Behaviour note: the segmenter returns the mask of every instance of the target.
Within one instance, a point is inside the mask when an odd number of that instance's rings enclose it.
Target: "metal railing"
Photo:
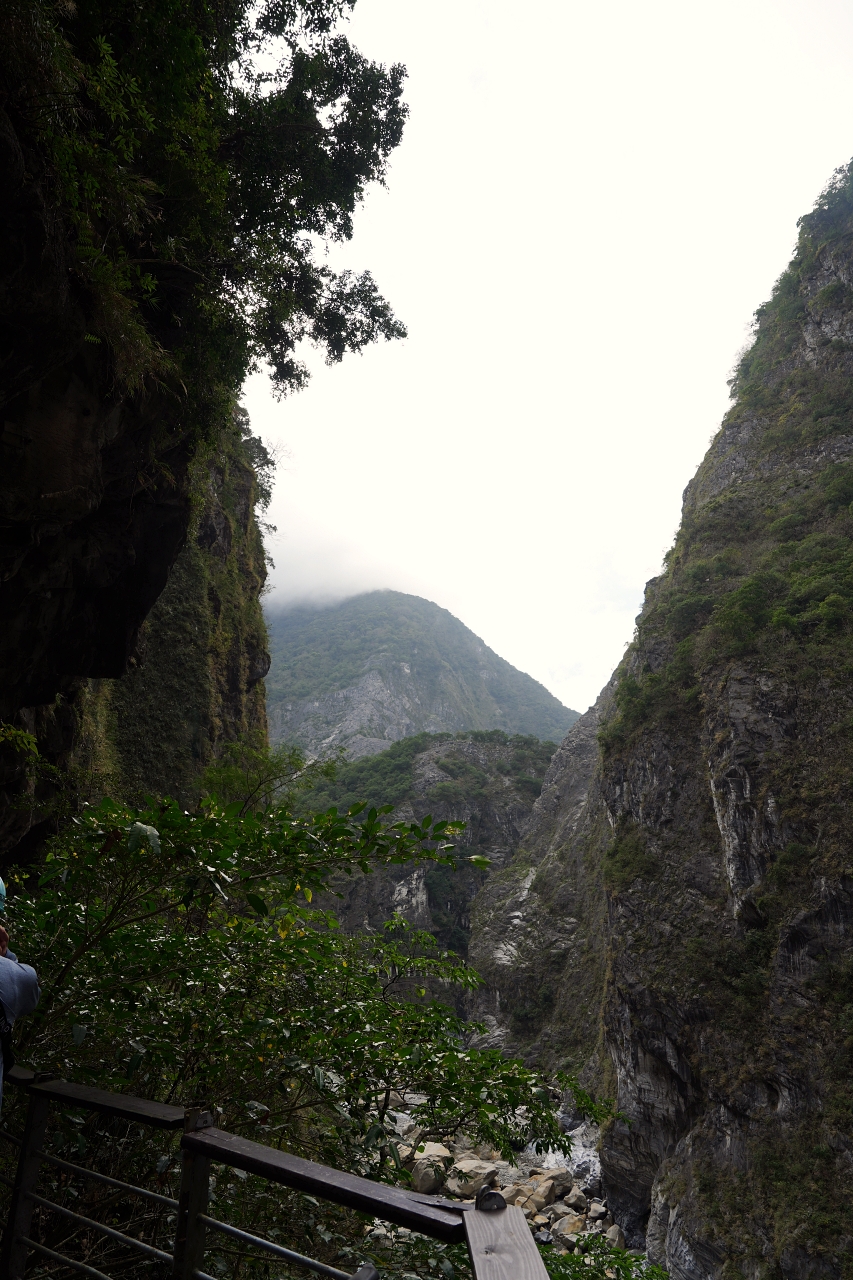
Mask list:
[[[547,1280],[547,1274],[521,1209],[507,1206],[496,1192],[481,1194],[476,1202],[450,1200],[381,1184],[305,1160],[216,1128],[212,1115],[43,1077],[17,1067],[9,1072],[6,1079],[28,1093],[27,1113],[21,1137],[0,1127],[0,1138],[19,1148],[14,1181],[0,1175],[0,1181],[11,1188],[11,1203],[0,1247],[1,1280],[24,1280],[29,1259],[40,1258],[96,1280],[114,1280],[98,1268],[46,1244],[32,1228],[35,1208],[142,1256],[148,1264],[159,1264],[171,1280],[215,1280],[202,1269],[211,1238],[219,1235],[316,1274],[339,1280],[379,1280],[374,1263],[365,1262],[352,1274],[209,1215],[211,1164],[223,1165],[394,1224],[449,1244],[466,1240],[476,1280]],[[156,1130],[184,1130],[180,1141],[181,1167],[178,1199],[70,1162],[46,1150],[46,1131],[51,1103],[130,1121]],[[167,1250],[54,1201],[37,1189],[44,1168],[100,1184],[114,1193],[110,1200],[134,1197],[171,1212],[175,1222],[174,1238]]]

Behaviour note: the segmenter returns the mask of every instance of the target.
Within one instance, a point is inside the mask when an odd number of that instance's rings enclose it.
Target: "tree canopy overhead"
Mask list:
[[[407,110],[401,99],[405,68],[381,66],[363,57],[337,28],[355,0],[9,0],[0,63],[6,111],[72,248],[72,285],[85,298],[90,341],[108,344],[119,380],[132,388],[150,374],[234,388],[259,362],[268,362],[280,393],[304,384],[307,372],[294,351],[301,338],[313,339],[332,362],[376,339],[405,335],[369,273],[335,272],[322,260],[325,245],[351,237],[353,214],[369,183],[384,181],[388,156],[400,140]]]

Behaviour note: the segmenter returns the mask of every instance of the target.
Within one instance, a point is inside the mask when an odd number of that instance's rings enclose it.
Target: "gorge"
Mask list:
[[[205,768],[235,742],[342,750],[350,759],[299,802],[322,811],[360,799],[414,825],[427,811],[439,821],[464,820],[458,867],[389,857],[371,878],[354,854],[316,894],[341,914],[341,957],[368,948],[394,910],[468,960],[485,983],[459,998],[466,1016],[484,1023],[483,1045],[541,1070],[548,1081],[562,1068],[599,1098],[613,1098],[617,1114],[601,1126],[601,1174],[608,1213],[629,1247],[645,1251],[673,1280],[849,1280],[853,1276],[853,167],[840,172],[802,221],[794,259],[758,313],[753,340],[735,372],[732,407],[685,492],[679,532],[660,575],[649,582],[636,634],[597,702],[579,718],[434,604],[390,591],[355,598],[327,614],[351,638],[370,612],[381,619],[340,658],[318,639],[317,617],[310,609],[270,618],[269,633],[259,604],[267,569],[258,514],[270,462],[239,408],[245,370],[268,358],[282,384],[301,386],[293,348],[307,333],[331,358],[402,330],[368,278],[334,277],[300,256],[301,233],[345,236],[354,207],[402,130],[401,69],[375,68],[342,46],[297,61],[294,82],[274,93],[222,92],[232,47],[219,31],[179,46],[187,64],[151,107],[176,113],[157,133],[137,110],[138,85],[160,84],[149,24],[175,11],[123,12],[108,25],[131,81],[114,82],[92,52],[92,11],[13,4],[3,53],[7,96],[0,107],[4,211],[8,215],[0,308],[4,338],[0,497],[0,855],[23,897],[40,879],[50,838],[68,839],[103,796],[141,806],[148,796],[180,833],[197,814]],[[169,900],[170,920],[221,909],[222,931],[278,919],[222,864],[199,864]],[[307,172],[315,183],[296,212],[286,201],[266,209],[252,182],[259,154],[266,170],[295,185]],[[68,1062],[84,1062],[98,1012],[69,1013],[55,1035]],[[321,1005],[325,974],[307,956],[296,989],[301,1029]],[[76,164],[103,192],[87,223],[63,185]],[[96,119],[116,148],[62,152],[58,139]],[[267,1088],[316,1087],[315,1063],[290,1056]],[[222,1076],[242,1124],[265,1125],[270,1107]],[[268,945],[292,944],[293,921],[309,918],[308,884],[295,870],[287,892],[304,896]],[[118,146],[103,95],[118,94],[139,133]],[[80,96],[90,105],[45,124],[35,98]],[[154,1058],[155,1029],[142,1049],[120,1061],[122,1089]],[[115,1044],[92,1050],[85,1070],[118,1072]],[[92,865],[114,847],[92,820]],[[212,47],[219,61],[208,81],[193,60]],[[153,175],[148,186],[127,177],[133,156]],[[181,1005],[176,1043],[189,1042],[194,1025]],[[88,72],[66,52],[81,47],[94,59]],[[331,1096],[322,1068],[313,1101]],[[252,306],[234,302],[247,280]]]

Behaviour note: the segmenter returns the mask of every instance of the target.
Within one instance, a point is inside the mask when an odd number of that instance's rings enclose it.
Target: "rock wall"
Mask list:
[[[598,730],[602,714],[613,695],[608,687],[593,707],[579,719],[552,758],[515,857],[492,873],[473,905],[470,961],[487,982],[472,1011],[491,1028],[491,1044],[546,1066],[587,1066],[594,1059],[598,1042],[606,931],[606,905],[600,876],[592,872],[586,855],[599,821],[597,798]]]
[[[256,479],[244,456],[238,431],[225,434],[217,451],[199,466],[197,484],[202,503],[187,542],[171,572],[167,586],[142,626],[129,669],[120,679],[89,682],[77,699],[81,726],[72,761],[88,794],[108,793],[139,803],[148,795],[172,796],[192,808],[199,800],[201,775],[223,744],[243,737],[265,742],[267,733],[263,678],[269,667],[265,627],[259,599],[266,577],[264,549],[255,515]]]
[[[448,729],[447,719],[460,720],[457,716],[448,717],[447,708],[424,708],[419,705],[418,689],[408,664],[386,662],[383,670],[369,670],[351,685],[312,697],[276,702],[271,709],[271,730],[274,741],[299,743],[312,755],[324,756],[342,748],[350,759],[357,759],[386,750],[391,743],[420,732],[437,733]]]
[[[81,278],[74,240],[44,154],[32,138],[32,118],[13,109],[22,85],[12,82],[29,58],[48,51],[27,49],[22,65],[15,61],[0,110],[0,181],[3,233],[0,249],[0,406],[3,415],[0,442],[0,720],[11,720],[21,707],[49,704],[76,679],[120,675],[132,651],[138,629],[159,594],[186,536],[190,512],[189,469],[200,434],[199,403],[191,405],[177,381],[151,379],[145,391],[127,370],[127,350],[119,351],[95,336],[103,302]],[[176,317],[163,325],[162,341],[175,334]]]
[[[4,592],[4,620],[26,650],[26,627],[37,630],[42,648],[34,641],[22,659],[13,646],[3,674],[8,722],[34,735],[40,755],[37,765],[0,736],[0,860],[4,865],[29,861],[61,819],[82,798],[95,799],[106,793],[136,803],[151,795],[172,795],[188,806],[197,803],[202,772],[223,743],[243,736],[267,738],[263,679],[269,667],[265,626],[259,600],[266,576],[265,555],[256,516],[257,480],[244,452],[239,423],[231,422],[187,473],[184,498],[175,501],[175,542],[167,551],[178,558],[170,569],[166,546],[140,545],[130,556],[149,557],[147,575],[162,574],[156,591],[138,590],[134,578],[121,578],[125,544],[120,536],[133,524],[133,500],[114,541],[88,542],[94,524],[107,519],[103,502],[78,540],[73,523],[59,524],[49,539],[32,534],[50,574],[68,573],[70,586],[40,593],[32,588],[32,559],[21,558],[14,591]],[[99,641],[87,658],[70,640],[54,673],[33,665],[41,683],[30,681],[22,666],[47,645],[62,653],[66,628],[75,629],[77,610],[86,608],[72,561],[80,546],[88,546],[91,571],[103,585],[102,605],[123,635],[109,662],[97,615],[87,616]],[[49,694],[50,702],[27,705],[23,698]],[[109,577],[109,564],[117,564],[122,586]],[[135,622],[121,611],[124,598]],[[147,493],[138,506],[152,501]]]
[[[853,1122],[849,1086],[853,1064],[853,862],[850,779],[853,774],[853,215],[850,174],[843,173],[804,223],[796,257],[758,317],[756,340],[737,372],[733,406],[685,496],[682,525],[662,576],[650,583],[631,651],[595,707],[572,729],[555,757],[519,852],[475,902],[470,956],[488,976],[504,1043],[541,1062],[574,1066],[590,1084],[615,1097],[621,1114],[602,1139],[602,1169],[609,1204],[628,1238],[679,1280],[731,1277],[846,1277],[853,1273]]]
[[[186,539],[191,513],[190,472],[201,429],[198,404],[190,406],[180,387],[152,381],[147,390],[133,389],[109,344],[95,337],[98,301],[80,279],[72,241],[42,154],[27,138],[26,122],[10,117],[10,93],[0,109],[0,183],[3,230],[0,246],[0,423],[0,721],[34,733],[45,761],[65,773],[78,730],[77,700],[82,680],[120,676],[133,654],[140,626],[165,586],[171,568]],[[8,743],[0,743],[0,850],[38,841],[57,788],[49,769],[35,776]]]

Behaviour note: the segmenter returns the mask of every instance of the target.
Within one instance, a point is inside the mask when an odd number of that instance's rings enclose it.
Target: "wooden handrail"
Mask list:
[[[547,1280],[547,1272],[520,1208],[477,1209],[473,1203],[429,1196],[329,1168],[213,1127],[211,1115],[67,1082],[14,1066],[6,1075],[6,1081],[25,1088],[31,1096],[10,1212],[0,1253],[0,1273],[11,1280],[21,1280],[29,1248],[49,1252],[29,1239],[30,1215],[41,1158],[48,1105],[52,1101],[110,1115],[156,1128],[184,1129],[181,1145],[183,1163],[172,1274],[175,1280],[186,1280],[198,1271],[203,1254],[210,1162],[224,1164],[399,1225],[447,1243],[467,1241],[476,1280]],[[365,1266],[353,1279],[375,1273],[373,1266]]]
[[[366,1212],[448,1243],[458,1243],[466,1237],[462,1218],[467,1209],[464,1202],[443,1201],[442,1208],[425,1202],[427,1197],[415,1197],[404,1189],[376,1182],[312,1162],[215,1128],[185,1132],[180,1143],[183,1150],[312,1194],[341,1205]]]
[[[185,1121],[185,1109],[123,1094],[117,1094],[91,1087],[73,1084],[62,1080],[34,1083],[28,1086],[31,1092],[66,1105],[77,1105],[88,1110],[142,1123],[150,1127],[169,1129],[182,1129]]]
[[[4,1073],[5,1082],[25,1088],[51,1100],[78,1105],[85,1109],[116,1116],[157,1128],[181,1129],[185,1126],[186,1108],[166,1105],[130,1095],[119,1094],[69,1082],[48,1073],[38,1074],[27,1068],[16,1065]]]

